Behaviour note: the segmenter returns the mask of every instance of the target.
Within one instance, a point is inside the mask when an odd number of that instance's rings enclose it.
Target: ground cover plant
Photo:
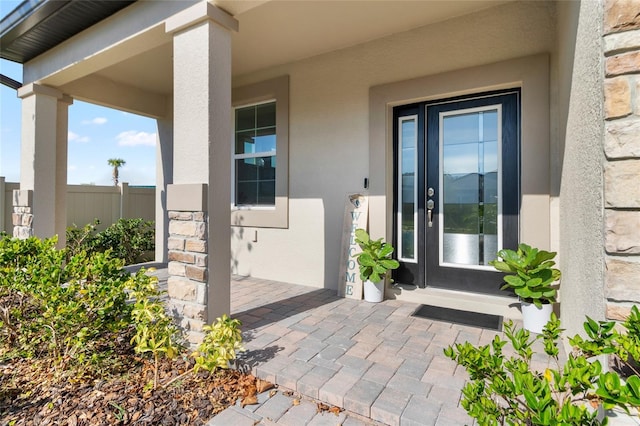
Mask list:
[[[73,254],[55,248],[56,239],[41,240],[34,238],[19,240],[4,236],[0,241],[0,425],[73,424],[203,424],[212,416],[240,398],[254,398],[257,390],[267,385],[252,376],[227,368],[242,346],[239,321],[224,316],[205,329],[205,339],[193,355],[183,347],[180,333],[166,315],[161,293],[157,289],[157,279],[140,271],[132,276],[123,269],[124,260],[112,256],[110,251],[86,253],[83,249]]]

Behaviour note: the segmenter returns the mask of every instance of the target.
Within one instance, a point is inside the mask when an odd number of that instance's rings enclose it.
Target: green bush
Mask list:
[[[229,367],[229,363],[236,360],[236,352],[245,350],[242,346],[241,323],[238,319],[232,319],[225,314],[221,317],[217,318],[215,323],[202,327],[206,333],[202,343],[199,346],[197,351],[192,354],[196,362],[194,369],[195,373],[201,368],[210,372],[218,368],[225,369]]]
[[[135,219],[120,219],[103,231],[97,233],[96,228],[100,220],[80,228],[74,226],[67,228],[66,234],[67,238],[67,247],[70,254],[74,254],[84,250],[89,253],[111,251],[113,256],[123,259],[127,265],[152,260],[153,258],[145,257],[146,253],[155,249],[155,227],[154,222],[137,218]]]
[[[0,239],[0,343],[4,358],[13,356],[49,358],[56,367],[64,369],[106,356],[118,338],[131,333],[131,318],[132,304],[127,303],[129,288],[142,285],[151,278],[143,274],[132,276],[123,269],[123,260],[112,257],[109,251],[89,253],[82,251],[67,258],[66,250],[56,250],[56,238],[41,240],[34,238],[23,240],[6,238]]]
[[[628,333],[611,332],[614,323],[606,322],[596,323],[590,319],[584,324],[589,338],[585,340],[577,336],[570,340],[576,349],[562,366],[559,362],[560,323],[554,315],[544,328],[543,333],[532,338],[527,330],[516,330],[510,320],[505,326],[506,341],[497,335],[489,345],[475,346],[468,342],[456,344],[445,349],[444,354],[465,368],[470,378],[469,382],[463,387],[461,405],[481,425],[515,424],[532,425],[596,425],[607,424],[607,418],[600,420],[594,406],[601,406],[605,409],[620,407],[628,412],[629,408],[640,408],[640,378],[632,373],[624,383],[616,372],[604,372],[600,361],[589,358],[595,354],[615,353],[627,356],[634,352],[627,347],[637,348],[639,311],[635,307],[631,318],[623,324]],[[548,367],[543,371],[535,371],[530,364],[535,355],[534,341],[542,339],[545,354],[548,358]],[[510,342],[512,350],[503,352],[503,347]]]
[[[589,355],[614,354],[623,362],[631,361],[636,363],[640,362],[640,310],[637,306],[633,306],[627,319],[619,324],[622,331],[615,328],[616,323],[612,321],[601,321],[597,322],[588,317],[584,325],[584,329],[589,339],[583,339],[579,335],[570,340],[571,344],[576,346]],[[640,372],[635,371],[639,376]]]
[[[95,375],[112,373],[109,366],[117,364],[114,354],[123,348],[128,353],[151,354],[154,362],[154,379],[150,385],[155,388],[161,385],[158,381],[159,360],[162,356],[173,360],[182,350],[180,332],[166,312],[161,292],[157,288],[157,278],[146,275],[143,268],[133,275],[124,270],[124,260],[112,257],[111,250],[89,252],[82,250],[72,253],[66,249],[56,250],[56,238],[41,240],[34,238],[23,240],[0,237],[0,360],[18,357],[39,359],[50,364],[58,371]],[[193,355],[195,364],[191,371],[196,372],[200,369],[212,371],[218,368],[227,368],[242,348],[241,321],[224,315],[211,325],[202,327],[206,334],[203,342]]]
[[[135,335],[130,339],[137,353],[151,353],[154,360],[154,370],[153,389],[157,388],[158,384],[159,360],[161,355],[173,360],[178,354],[181,346],[177,343],[179,331],[165,311],[164,303],[159,299],[162,293],[157,290],[157,278],[143,279],[144,270],[140,269],[130,281],[131,296],[135,299],[132,312],[132,322],[135,328]]]

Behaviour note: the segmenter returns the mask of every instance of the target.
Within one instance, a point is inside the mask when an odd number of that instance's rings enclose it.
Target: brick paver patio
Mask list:
[[[472,420],[458,404],[466,373],[443,355],[443,348],[455,342],[488,342],[496,335],[495,331],[412,317],[419,305],[389,300],[376,304],[336,297],[336,291],[235,276],[231,288],[232,315],[242,321],[246,352],[241,355],[241,362],[257,376],[307,397],[340,407],[365,419],[392,425],[451,425],[472,424]],[[276,410],[266,416],[272,423],[284,418],[284,412]],[[334,417],[327,424],[341,424],[340,420]],[[304,424],[299,416],[296,424]]]
[[[388,299],[376,304],[337,297],[335,291],[259,279],[234,276],[231,283],[231,304],[232,316],[241,320],[246,351],[240,355],[238,364],[258,377],[278,385],[278,393],[259,395],[259,404],[242,408],[238,405],[225,410],[208,422],[209,426],[246,425],[408,425],[413,426],[436,425],[473,425],[473,421],[459,405],[461,390],[467,377],[464,369],[444,356],[443,349],[451,344],[468,341],[474,344],[487,344],[500,332],[411,316],[420,305]],[[317,413],[315,399],[345,409],[339,416],[327,412]],[[532,366],[539,371],[546,367],[546,359],[534,357]],[[166,270],[158,269],[156,273],[162,282],[166,279]]]

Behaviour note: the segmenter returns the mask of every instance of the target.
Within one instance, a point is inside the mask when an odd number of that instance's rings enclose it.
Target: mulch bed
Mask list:
[[[256,392],[265,390],[273,385],[236,370],[219,370],[212,374],[205,371],[184,373],[193,367],[189,359],[162,360],[159,375],[160,386],[156,389],[152,388],[153,369],[151,363],[130,353],[121,362],[120,373],[105,379],[76,378],[66,373],[56,373],[41,361],[14,359],[7,363],[0,363],[0,425],[116,425],[120,424],[145,425],[203,425],[212,417],[240,399],[247,403],[254,403]]]

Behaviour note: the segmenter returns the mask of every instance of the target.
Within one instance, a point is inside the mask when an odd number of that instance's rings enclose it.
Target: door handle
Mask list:
[[[428,199],[430,200],[427,200],[427,209],[428,223],[428,227],[432,227],[433,222],[432,221],[432,211],[434,207],[434,202],[432,199]]]

